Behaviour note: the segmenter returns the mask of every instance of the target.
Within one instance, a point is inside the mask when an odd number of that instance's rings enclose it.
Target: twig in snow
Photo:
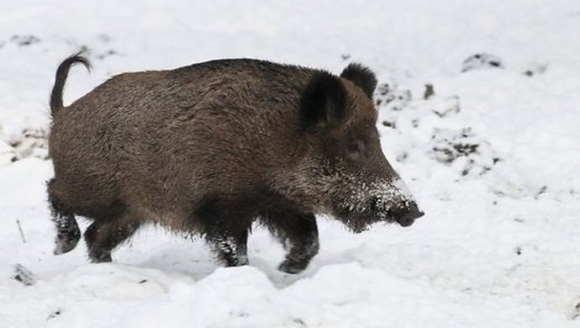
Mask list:
[[[23,231],[19,220],[16,220],[17,225],[20,233],[21,238],[24,244],[25,242],[26,244],[26,239]]]

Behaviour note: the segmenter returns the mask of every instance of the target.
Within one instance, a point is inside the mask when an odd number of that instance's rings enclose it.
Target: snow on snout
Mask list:
[[[412,202],[416,204],[416,201],[407,185],[400,178],[395,180],[391,184],[386,187],[385,198],[392,202],[404,202],[405,206],[409,206]]]
[[[404,208],[410,208],[416,201],[410,190],[402,180],[399,178],[391,182],[385,182],[361,183],[355,190],[351,202],[347,203],[347,208],[352,211],[355,210],[365,211],[370,210],[376,211],[378,208],[380,211],[376,215],[382,216],[383,219],[386,218],[388,210],[393,207]],[[369,209],[368,207],[374,199],[373,209]]]
[[[374,190],[370,192],[374,198],[377,199],[376,207],[381,210],[382,215],[386,216],[388,211],[393,207],[398,208],[410,209],[413,205],[417,206],[416,201],[410,190],[402,180],[399,178],[389,183],[381,183],[375,184]]]

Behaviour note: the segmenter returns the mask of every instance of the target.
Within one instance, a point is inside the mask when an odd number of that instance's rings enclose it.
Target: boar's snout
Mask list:
[[[424,214],[418,207],[414,200],[410,201],[403,201],[400,203],[389,208],[385,208],[384,200],[379,197],[371,197],[371,210],[376,213],[385,213],[379,216],[386,217],[387,221],[391,222],[395,222],[399,223],[403,227],[407,227],[412,225],[415,220],[423,216]]]
[[[424,214],[422,211],[418,209],[417,205],[413,203],[410,207],[405,213],[400,216],[398,216],[394,219],[403,227],[407,227],[410,226],[414,223],[415,219],[417,219],[423,216]]]

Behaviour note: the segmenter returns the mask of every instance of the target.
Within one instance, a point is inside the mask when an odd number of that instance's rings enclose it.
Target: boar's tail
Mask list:
[[[50,104],[51,114],[54,115],[59,109],[63,107],[63,91],[64,87],[70,68],[74,65],[78,63],[84,65],[90,72],[91,66],[89,60],[81,55],[82,51],[76,54],[69,57],[62,62],[57,69],[55,83],[51,95],[50,100]]]

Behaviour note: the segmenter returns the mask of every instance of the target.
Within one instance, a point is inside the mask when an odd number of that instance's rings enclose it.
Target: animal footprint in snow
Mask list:
[[[504,67],[502,60],[498,57],[494,55],[483,53],[478,53],[467,58],[463,63],[461,72],[466,72],[471,70],[488,69],[498,68],[503,69]]]

